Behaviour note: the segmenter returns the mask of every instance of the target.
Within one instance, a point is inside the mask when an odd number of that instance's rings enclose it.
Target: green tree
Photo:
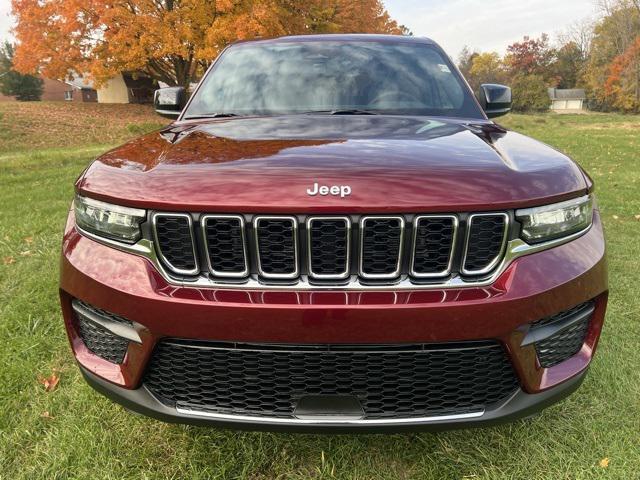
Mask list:
[[[43,92],[43,80],[32,75],[23,75],[13,70],[13,55],[14,51],[13,47],[8,41],[0,48],[0,92],[5,95],[13,96],[20,101],[39,101]]]
[[[546,84],[544,79],[541,75],[533,74],[518,74],[512,80],[511,85],[513,98],[512,109],[518,112],[541,112],[549,110],[550,101]]]
[[[471,66],[467,79],[474,90],[477,90],[482,83],[493,83],[502,84],[507,82],[507,72],[504,64],[498,53],[494,52],[484,52],[474,56],[471,62]]]
[[[570,41],[562,46],[556,51],[556,58],[550,66],[551,73],[548,75],[555,78],[553,82],[559,88],[574,88],[582,84],[582,75],[586,64],[586,60],[580,47],[574,41]]]

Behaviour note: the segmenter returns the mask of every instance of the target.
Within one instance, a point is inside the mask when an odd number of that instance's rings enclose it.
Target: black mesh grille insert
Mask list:
[[[345,276],[348,272],[349,222],[345,219],[312,219],[308,230],[310,250],[310,261],[311,271],[314,275],[323,276]]]
[[[258,245],[258,254],[262,273],[266,275],[289,275],[293,276],[297,272],[296,241],[295,220],[287,218],[259,218],[256,222],[257,237]]]
[[[222,275],[226,274],[243,275],[247,273],[244,245],[243,225],[240,217],[208,217],[204,219],[205,229],[206,245],[212,270],[216,274]]]
[[[418,219],[416,223],[413,268],[413,273],[417,275],[435,275],[447,272],[452,251],[454,237],[455,217],[424,217]]]
[[[196,269],[196,260],[194,255],[192,231],[188,216],[155,216],[155,226],[158,245],[162,256],[168,267],[178,273],[183,273],[190,272]]]
[[[128,347],[129,341],[112,333],[100,325],[94,322],[80,310],[75,310],[75,314],[77,322],[78,332],[86,347],[94,354],[110,362],[118,364],[122,363]],[[74,303],[93,314],[111,321],[131,326],[131,322],[108,312],[93,307],[85,303],[76,300]]]
[[[554,366],[564,361],[578,353],[584,344],[591,320],[591,316],[585,316],[584,318],[548,338],[535,343],[534,345],[541,367],[548,368]],[[536,326],[548,325],[555,322],[561,322],[567,319],[571,316],[581,313],[585,308],[590,308],[593,304],[589,302],[562,313],[544,320],[532,324]]]
[[[467,248],[464,266],[465,270],[469,272],[479,271],[489,267],[494,260],[500,255],[503,245],[506,223],[506,216],[497,214],[495,215],[482,215],[474,216],[469,227]]]
[[[533,328],[547,325],[558,322],[562,322],[591,308],[595,305],[593,301],[589,301],[578,305],[570,309],[549,317],[544,318],[532,323],[531,326]]]
[[[362,229],[361,234],[362,238],[361,267],[362,273],[371,277],[386,277],[395,276],[398,272],[399,258],[403,233],[403,221],[399,218],[365,218],[362,223]]]
[[[242,415],[262,415],[274,417],[291,417],[299,398],[309,395],[351,395],[357,397],[364,409],[366,418],[415,417],[476,412],[505,399],[517,389],[518,383],[510,363],[501,346],[493,341],[461,344],[417,345],[397,347],[383,346],[280,346],[200,344],[189,344],[184,341],[163,341],[156,346],[144,380],[146,387],[168,404],[213,412]]]

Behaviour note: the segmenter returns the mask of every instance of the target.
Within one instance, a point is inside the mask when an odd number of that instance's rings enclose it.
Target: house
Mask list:
[[[96,90],[90,82],[80,76],[74,76],[73,79],[65,81],[67,88],[64,99],[68,101],[85,102],[97,102],[98,99]]]
[[[73,80],[65,81],[47,78],[40,76],[43,81],[43,90],[41,98],[42,101],[65,101],[88,102],[97,102],[97,92],[90,84],[86,84],[82,77],[78,77]],[[16,101],[15,97],[0,95],[0,101]]]
[[[152,103],[154,91],[158,88],[156,81],[147,75],[141,72],[125,72],[110,79],[101,87],[97,89],[97,99],[99,103]]]
[[[548,91],[551,102],[551,110],[558,113],[574,113],[586,110],[586,95],[584,89],[567,89],[549,88]]]

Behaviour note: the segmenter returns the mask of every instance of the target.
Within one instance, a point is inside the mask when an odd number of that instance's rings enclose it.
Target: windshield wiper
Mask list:
[[[372,110],[360,109],[336,109],[332,110],[322,110],[303,112],[309,114],[319,114],[340,115],[376,115],[380,114]]]
[[[192,119],[218,118],[222,118],[235,117],[241,116],[239,114],[231,113],[211,113],[209,114],[204,114],[185,117],[185,120]]]

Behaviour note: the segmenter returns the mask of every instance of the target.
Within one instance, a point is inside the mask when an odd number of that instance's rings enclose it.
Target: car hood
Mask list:
[[[274,117],[244,117],[175,123],[164,129],[136,139],[99,157],[78,181],[77,187],[80,193],[119,204],[166,210],[218,212],[294,213],[299,212],[379,212],[475,211],[513,208],[559,201],[585,192],[589,186],[580,169],[566,156],[550,147],[520,134],[507,131],[488,121],[466,121],[438,118],[381,116],[290,115]],[[315,183],[350,187],[350,195],[308,195]]]

